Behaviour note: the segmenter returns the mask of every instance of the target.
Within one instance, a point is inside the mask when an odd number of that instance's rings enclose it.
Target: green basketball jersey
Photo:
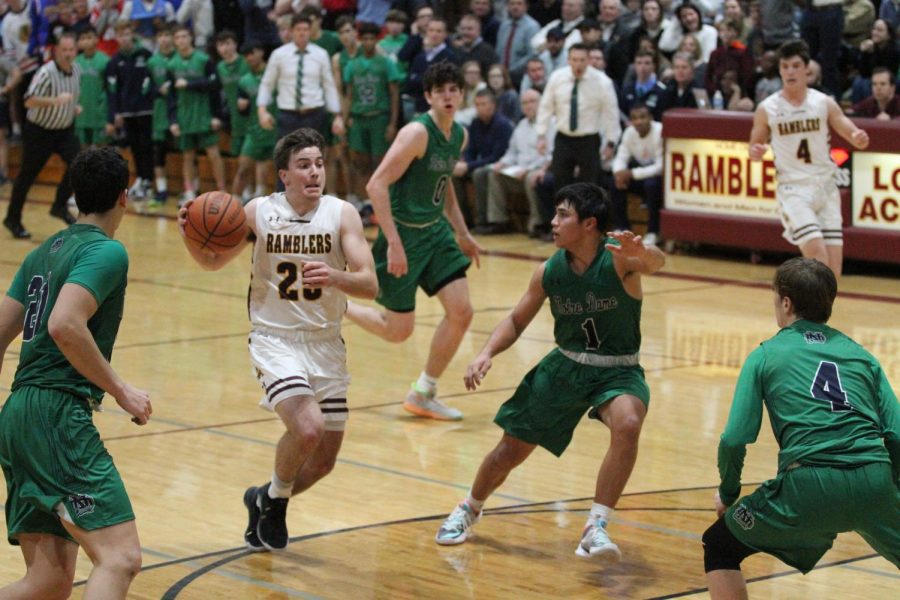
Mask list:
[[[390,187],[390,192],[392,215],[398,222],[410,224],[425,224],[439,219],[443,212],[446,193],[455,164],[459,159],[464,138],[464,128],[457,123],[453,122],[449,141],[434,122],[428,112],[416,117],[415,122],[423,123],[428,133],[428,143],[426,152],[422,158],[414,159],[402,177]]]
[[[124,247],[120,242],[110,239],[100,228],[93,225],[75,224],[51,237],[28,255],[14,278],[7,295],[21,303],[26,310],[19,364],[12,385],[13,391],[23,386],[31,386],[62,390],[77,396],[99,400],[104,393],[74,369],[49,335],[47,324],[60,291],[65,283],[76,283],[93,295],[98,304],[98,309],[88,322],[88,327],[103,356],[109,361],[122,316],[127,279],[128,257]]]
[[[378,47],[382,49],[387,56],[394,62],[400,75],[402,81],[406,81],[408,70],[408,64],[403,62],[399,61],[398,56],[399,52],[405,44],[408,38],[408,34],[402,33],[396,36],[385,35],[378,43]]]
[[[81,113],[75,118],[75,127],[79,129],[103,129],[107,122],[107,98],[105,86],[105,69],[110,59],[108,55],[99,51],[89,58],[82,53],[76,57],[75,62],[79,65],[81,74],[80,83],[80,99],[79,104],[82,108]]]
[[[187,58],[183,57],[177,52],[173,55],[168,64],[168,68],[173,82],[173,86],[170,91],[176,93],[177,120],[182,134],[206,133],[211,131],[211,124],[212,114],[210,104],[210,93],[206,90],[194,90],[189,87],[182,89],[175,89],[174,82],[180,78],[184,78],[190,82],[207,77],[207,66],[209,59],[208,54],[195,49]]]
[[[900,410],[895,396],[877,360],[861,346],[840,332],[824,324],[800,320],[783,329],[752,352],[743,367],[737,383],[727,425],[719,444],[719,467],[722,483],[723,501],[737,498],[746,444],[754,442],[759,434],[764,403],[779,447],[779,473],[794,463],[840,467],[875,462],[900,461]]]
[[[395,63],[387,57],[377,54],[370,58],[361,53],[351,59],[343,70],[343,81],[352,86],[350,113],[354,115],[370,115],[390,112],[390,83],[396,83],[402,80]]]
[[[327,51],[330,57],[339,52],[343,49],[343,45],[337,33],[333,31],[321,29],[321,35],[318,40],[313,40],[314,43]]]
[[[247,124],[247,117],[240,114],[237,108],[238,90],[238,82],[245,75],[251,72],[243,56],[238,55],[236,59],[229,64],[221,60],[217,65],[217,74],[221,84],[230,118],[232,137],[239,137],[245,135]]]
[[[611,356],[632,355],[639,351],[641,342],[640,319],[642,301],[628,295],[614,267],[612,254],[601,244],[594,260],[584,273],[579,275],[572,270],[565,250],[559,250],[547,260],[542,281],[543,288],[550,301],[551,312],[554,318],[554,338],[559,348],[572,352]]]
[[[255,73],[249,72],[238,81],[238,90],[240,95],[250,100],[250,112],[247,118],[246,136],[253,140],[256,145],[263,146],[270,145],[274,146],[278,138],[277,128],[266,130],[260,126],[256,105],[256,99],[264,72]],[[277,103],[274,97],[268,108],[269,113],[276,117],[278,113]]]
[[[168,64],[174,53],[167,56],[155,51],[148,61],[148,67],[153,84],[157,88],[165,83],[168,79]],[[164,132],[168,130],[169,124],[167,110],[167,104],[165,96],[157,95],[154,100],[152,122],[154,132]]]

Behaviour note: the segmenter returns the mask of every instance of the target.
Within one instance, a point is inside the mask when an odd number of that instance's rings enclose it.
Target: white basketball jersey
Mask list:
[[[336,288],[304,289],[302,285],[302,268],[304,263],[311,261],[323,262],[338,270],[345,270],[346,262],[341,246],[340,231],[343,201],[333,196],[322,196],[315,210],[300,216],[288,202],[283,191],[256,200],[256,239],[253,251],[253,262],[249,295],[249,313],[252,326],[288,332],[300,330],[313,331],[339,327],[347,305],[345,294]]]
[[[836,168],[830,157],[827,96],[819,91],[809,88],[803,103],[796,107],[786,100],[780,92],[770,95],[762,103],[766,112],[771,133],[771,144],[775,159],[778,183],[813,183],[833,180]]]

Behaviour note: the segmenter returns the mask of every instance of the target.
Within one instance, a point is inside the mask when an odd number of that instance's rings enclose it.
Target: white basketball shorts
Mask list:
[[[826,245],[843,246],[842,227],[841,202],[840,192],[834,182],[830,180],[813,184],[781,184],[777,186],[776,196],[780,215],[784,228],[783,237],[793,244],[800,246],[814,239],[823,238]]]
[[[343,431],[348,417],[347,391],[350,380],[346,364],[346,347],[340,335],[331,334],[325,339],[309,339],[300,331],[294,340],[271,332],[255,329],[250,334],[248,346],[256,377],[264,391],[260,406],[273,412],[279,402],[294,396],[313,396],[319,404],[325,419],[325,429],[329,431]]]

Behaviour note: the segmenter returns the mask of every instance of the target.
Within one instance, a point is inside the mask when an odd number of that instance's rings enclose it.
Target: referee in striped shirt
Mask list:
[[[22,164],[13,187],[7,214],[3,224],[17,240],[31,237],[21,222],[23,206],[30,188],[52,154],[58,153],[68,166],[60,182],[50,214],[70,224],[76,222],[66,207],[72,191],[68,176],[68,167],[80,150],[79,142],[74,132],[74,121],[81,108],[78,104],[80,71],[74,61],[77,53],[75,34],[66,32],[60,35],[54,50],[54,60],[43,65],[34,76],[25,95],[25,106],[28,110],[23,128]]]

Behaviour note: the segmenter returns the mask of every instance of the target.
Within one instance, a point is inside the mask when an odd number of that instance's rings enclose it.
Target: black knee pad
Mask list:
[[[748,556],[757,552],[741,542],[728,530],[723,518],[719,518],[716,522],[705,531],[702,537],[702,541],[704,548],[704,565],[706,573],[717,570],[740,570],[740,563]]]

